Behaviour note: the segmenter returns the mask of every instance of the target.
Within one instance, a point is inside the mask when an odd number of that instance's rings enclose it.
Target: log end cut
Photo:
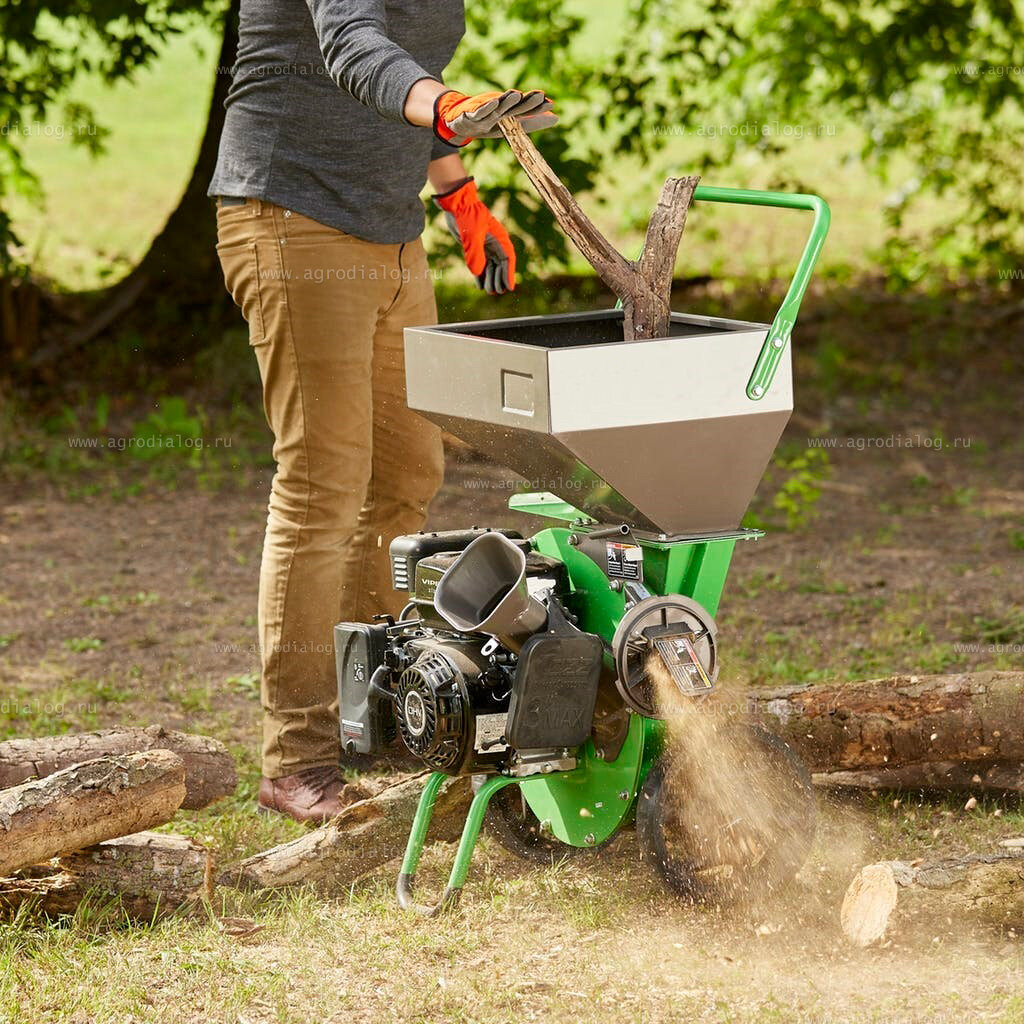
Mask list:
[[[840,921],[843,932],[852,943],[860,947],[865,947],[883,938],[896,905],[898,889],[893,870],[889,864],[880,863],[864,866],[847,889],[841,909]]]

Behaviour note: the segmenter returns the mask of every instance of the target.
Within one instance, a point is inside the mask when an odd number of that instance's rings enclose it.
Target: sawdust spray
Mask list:
[[[772,893],[789,880],[810,852],[814,835],[813,797],[808,776],[781,742],[764,731],[738,723],[735,711],[743,705],[740,695],[721,688],[701,699],[683,698],[657,653],[650,656],[645,667],[660,707],[667,710],[666,746],[663,756],[665,776],[661,791],[662,825],[667,859],[679,868],[678,874],[692,879],[692,896],[701,902],[730,903],[753,901]]]

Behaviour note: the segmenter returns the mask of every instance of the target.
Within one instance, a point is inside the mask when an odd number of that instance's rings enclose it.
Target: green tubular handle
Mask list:
[[[786,345],[790,339],[804,295],[830,226],[830,210],[825,201],[816,195],[797,193],[791,194],[775,192],[700,185],[694,191],[694,200],[812,211],[815,215],[812,228],[787,293],[772,323],[747,384],[746,395],[755,402],[765,396],[773,380]]]

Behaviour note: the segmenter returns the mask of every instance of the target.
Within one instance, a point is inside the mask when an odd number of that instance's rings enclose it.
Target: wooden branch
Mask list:
[[[657,207],[648,226],[644,251],[638,264],[623,257],[599,231],[540,153],[516,118],[508,117],[499,122],[498,126],[520,164],[562,228],[598,274],[622,301],[624,314],[623,331],[625,340],[668,336],[672,273],[688,207],[700,177],[671,178],[666,181]]]
[[[897,677],[870,681],[749,691],[747,703],[752,719],[782,737],[817,775],[816,781],[828,784],[879,787],[891,786],[936,789],[984,789],[1024,791],[1024,733],[1019,724],[1024,718],[1024,672],[985,672],[950,675]]]
[[[329,888],[346,886],[362,875],[404,854],[411,826],[427,776],[420,774],[405,778],[371,798],[351,804],[330,822],[294,840],[258,854],[225,871],[219,878],[219,883],[245,889],[281,887],[297,883],[318,882]],[[437,797],[429,836],[431,840],[454,840],[461,832],[472,796],[469,777],[458,777],[446,782]]]
[[[907,789],[960,792],[1024,793],[1024,764],[1017,762],[1006,764],[991,764],[975,761],[956,762],[937,761],[856,771],[817,772],[811,775],[815,784],[828,787],[866,790]]]
[[[1024,849],[1012,849],[990,854],[972,854],[928,863],[895,861],[867,865],[859,871],[847,890],[841,910],[841,926],[849,942],[862,947],[882,939],[890,929],[898,906],[904,911],[937,911],[945,915],[958,912],[969,912],[999,925],[1024,924]]]
[[[652,325],[658,332],[646,336],[659,337],[668,334],[672,283],[676,257],[693,193],[700,179],[696,175],[684,178],[670,178],[664,183],[658,203],[648,225],[643,251],[638,265],[639,273],[649,290],[637,291],[632,298],[632,317],[636,329],[642,330],[641,325]]]
[[[87,322],[67,331],[59,337],[35,349],[27,362],[29,366],[35,368],[50,365],[56,361],[67,356],[90,341],[112,324],[136,303],[145,288],[150,283],[147,274],[135,272],[113,287],[104,296],[104,300]]]
[[[122,728],[36,739],[15,739],[0,743],[0,789],[16,785],[32,778],[41,778],[73,765],[104,756],[118,756],[154,749],[169,749],[180,755],[185,765],[186,796],[181,806],[187,809],[199,809],[234,792],[237,786],[237,772],[232,756],[223,744],[211,738],[168,730],[156,725],[146,728]]]
[[[207,849],[184,836],[142,831],[136,834],[107,841],[59,860],[56,872],[45,876],[0,879],[0,908],[10,913],[29,902],[42,913],[49,915],[72,914],[87,896],[118,899],[118,910],[139,921],[150,921],[178,911],[191,912],[212,896],[213,858]]]
[[[185,795],[184,764],[180,756],[164,749],[112,758],[100,758],[0,792],[0,877],[21,869],[98,843],[166,823],[175,814]]]

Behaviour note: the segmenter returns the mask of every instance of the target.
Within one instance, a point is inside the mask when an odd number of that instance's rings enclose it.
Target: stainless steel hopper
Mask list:
[[[829,226],[829,208],[818,196],[701,186],[694,191],[694,200],[812,211],[814,224],[785,297],[771,325],[673,313],[669,338],[623,342],[620,311],[608,311],[414,328],[405,330],[408,405],[530,481],[532,491],[549,491],[597,520],[672,535],[734,530],[739,525],[793,408],[790,335]]]
[[[623,342],[620,312],[616,310],[406,329],[405,338],[408,405],[489,456],[526,477],[532,490],[551,492],[602,522],[625,522],[639,529],[674,534],[736,529],[756,489],[792,409],[792,378],[788,348],[766,393],[755,402],[746,395],[747,380],[768,335],[769,325],[673,313],[670,338]]]

